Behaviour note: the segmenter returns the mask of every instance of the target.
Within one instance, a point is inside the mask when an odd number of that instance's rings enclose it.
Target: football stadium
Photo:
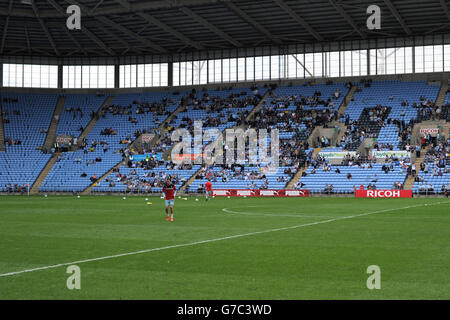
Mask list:
[[[71,0],[0,0],[0,300],[450,300],[449,264],[450,260],[450,139],[450,1],[444,0]],[[242,308],[218,310],[223,314],[267,314],[267,309],[255,310]],[[197,310],[185,308],[176,314],[192,315]]]

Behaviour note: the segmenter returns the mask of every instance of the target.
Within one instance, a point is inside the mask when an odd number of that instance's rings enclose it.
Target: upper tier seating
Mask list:
[[[353,101],[350,102],[345,112],[345,117],[340,121],[345,121],[347,125],[353,125],[353,129],[339,143],[346,141],[340,146],[350,150],[357,150],[364,138],[377,138],[377,141],[379,149],[390,149],[394,150],[403,149],[408,142],[412,128],[415,122],[430,119],[431,111],[440,89],[439,85],[430,85],[425,82],[405,82],[397,80],[387,80],[385,81],[364,81],[359,84],[359,89],[355,92]],[[378,112],[379,114],[375,116],[374,121],[370,121],[370,112]]]
[[[328,84],[305,85],[299,86],[283,86],[276,89],[272,97],[268,99],[268,105],[278,105],[277,111],[278,110],[282,111],[287,110],[295,111],[297,105],[303,105],[305,110],[312,109],[318,109],[318,110],[326,108],[333,110],[337,110],[342,103],[348,91],[348,89],[345,84],[340,83],[326,85]],[[335,95],[336,91],[338,93],[337,98]]]
[[[122,192],[160,192],[160,185],[151,185],[155,176],[163,175],[164,171],[176,177],[177,186],[181,187],[201,166],[197,165],[176,169],[169,162],[161,161],[161,155],[172,147],[171,133],[174,129],[187,128],[192,135],[194,119],[202,120],[203,132],[209,129],[221,130],[240,124],[245,124],[254,129],[268,129],[270,143],[270,130],[275,128],[280,130],[280,166],[277,172],[246,179],[241,177],[239,165],[223,174],[221,165],[209,167],[215,188],[284,188],[298,170],[311,162],[312,150],[306,141],[316,126],[330,126],[330,122],[338,119],[337,110],[348,91],[347,85],[341,84],[276,87],[273,94],[249,122],[245,123],[245,119],[267,89],[239,88],[205,91],[201,90],[183,91],[179,93],[159,92],[120,94],[116,95],[82,143],[82,150],[62,153],[42,184],[40,191],[81,192],[113,167],[123,161],[128,154],[147,153],[158,159],[150,166],[141,167],[141,162],[119,167],[120,174],[129,178],[116,182],[118,172],[114,172],[93,188],[93,192],[117,191]],[[348,124],[342,143],[332,146],[327,143],[322,144],[323,151],[335,151],[356,150],[365,137],[376,138],[378,149],[402,149],[411,144],[409,140],[414,122],[430,118],[431,110],[440,87],[422,82],[377,81],[359,85],[362,92],[355,92],[355,100],[351,102],[345,113]],[[0,152],[0,190],[8,189],[8,185],[32,185],[52,155],[41,151],[58,99],[57,95],[41,94],[18,94],[7,93],[1,94],[6,145],[6,152]],[[386,174],[381,169],[382,164],[374,164],[372,169],[360,169],[354,166],[333,166],[331,172],[316,168],[316,173],[311,175],[311,165],[296,187],[310,189],[314,192],[323,191],[326,184],[333,184],[335,192],[350,192],[361,185],[375,184],[378,189],[385,188],[391,189],[395,183],[404,183],[407,171],[396,163],[393,170]],[[99,96],[92,94],[68,94],[57,130],[57,134],[79,135],[108,96]],[[184,101],[185,107],[168,125],[169,132],[164,134],[159,144],[147,149],[129,151],[129,143],[144,132],[158,134],[158,128],[173,111]],[[448,182],[448,170],[442,167],[443,175],[430,177],[425,174],[428,183],[439,184]],[[189,186],[188,191],[195,192],[206,182],[207,176],[203,174]],[[243,173],[260,171],[258,165],[250,165],[247,158]],[[352,180],[345,178],[348,170],[352,171]],[[446,118],[447,107],[443,107],[442,117]],[[192,149],[192,153],[199,154],[204,150]],[[379,180],[375,183],[371,182],[375,173]],[[418,191],[419,182],[415,182],[413,190]],[[339,98],[332,98],[337,89],[339,93]],[[444,161],[448,162],[447,157],[440,151]],[[210,142],[202,141],[202,148]],[[340,174],[333,171],[340,167]],[[228,181],[222,181],[224,175]]]
[[[10,121],[4,124],[4,131],[5,139],[19,140],[21,145],[26,147],[35,149],[36,147],[43,146],[46,136],[46,132],[49,126],[55,109],[58,96],[53,94],[20,94],[2,93],[2,111],[8,113],[3,117]],[[17,102],[12,101],[17,98]],[[17,148],[14,145],[12,149]],[[8,149],[11,147],[7,144]]]
[[[150,132],[155,130],[178,106],[182,96],[161,92],[134,94],[120,94],[115,97],[107,111],[99,119],[86,138],[87,145],[83,148],[87,151],[67,152],[52,169],[41,186],[41,191],[48,191],[52,190],[76,192],[82,191],[92,184],[91,177],[94,173],[99,178],[115,165],[122,161],[122,155],[118,150],[126,147],[127,143],[121,143],[127,139],[134,140],[136,131],[141,132]],[[165,104],[161,104],[166,96]],[[102,161],[96,161],[97,157]],[[148,111],[150,107],[153,111]],[[107,129],[112,129],[111,133]],[[81,176],[84,172],[86,176]]]
[[[43,146],[46,136],[47,131],[53,115],[57,100],[57,95],[49,94],[25,94],[1,93],[2,104],[4,133],[6,143],[6,152],[0,152],[0,187],[3,191],[10,183],[13,187],[16,184],[22,186],[27,184],[31,187],[50,158],[52,154],[44,154],[38,149]]]
[[[97,113],[97,112],[107,97],[103,95],[87,94],[70,94],[66,96],[65,104],[58,125],[57,132],[56,130],[57,135],[68,135],[78,137],[84,129],[91,120],[93,114]]]
[[[434,103],[436,99],[440,89],[439,85],[430,85],[425,82],[405,82],[397,80],[387,80],[383,81],[375,81],[370,84],[370,87],[365,87],[360,83],[362,91],[354,93],[354,100],[350,102],[344,114],[349,116],[350,120],[358,120],[364,108],[380,105],[384,106],[391,107],[389,117],[393,119],[404,120],[407,124],[412,119],[416,119],[418,113],[417,108],[413,107],[414,103],[421,104],[421,97]],[[405,101],[408,105],[401,106]]]

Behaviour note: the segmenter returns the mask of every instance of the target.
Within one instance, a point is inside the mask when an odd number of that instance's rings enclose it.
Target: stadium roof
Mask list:
[[[57,56],[61,57],[82,56],[113,56],[173,53],[236,48],[250,48],[255,46],[296,44],[391,37],[417,36],[450,32],[450,15],[447,0],[168,0],[0,0],[0,55]],[[368,30],[366,26],[366,8],[373,3],[381,7],[381,30]],[[66,29],[67,7],[72,4],[79,5],[81,9],[81,30],[70,30]]]

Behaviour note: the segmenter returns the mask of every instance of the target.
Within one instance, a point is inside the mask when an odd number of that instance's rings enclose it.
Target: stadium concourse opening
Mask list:
[[[354,279],[362,277],[351,267],[367,268],[373,255],[388,267],[394,261],[403,266],[423,253],[440,250],[449,228],[447,199],[450,191],[450,13],[447,1],[333,0],[189,0],[183,1],[95,0],[0,0],[0,244],[0,299],[82,298],[93,299],[190,299],[300,299],[449,298],[450,285],[420,277],[427,274],[442,275],[444,261],[432,256],[415,271],[424,287],[413,294],[401,272],[391,275],[398,278],[376,297],[366,290],[379,289],[377,280],[361,289]],[[305,282],[305,290],[299,293],[291,283],[285,293],[278,290],[273,271],[283,269],[278,261],[284,261],[291,272],[298,263],[296,250],[306,250],[302,258],[312,264],[300,268],[315,275]],[[103,280],[93,277],[97,270],[114,269],[109,280],[116,281],[126,261],[132,261],[143,275],[149,276],[160,291],[149,291],[130,274],[123,296]],[[74,261],[68,290],[81,290],[77,297],[63,290],[23,293],[21,283],[29,280],[42,289],[41,274],[56,282],[58,268],[69,267],[68,261]],[[331,249],[342,242],[341,255],[348,258],[350,272],[337,268],[333,276],[343,276],[334,288],[321,275],[326,269],[320,261],[333,252],[316,245],[323,239]],[[202,261],[220,251],[217,261],[231,273],[212,267],[218,277],[188,273],[198,267],[190,258]],[[418,245],[407,253],[385,253],[383,245],[398,243],[397,230]],[[93,273],[88,278],[100,288],[80,289],[78,274],[85,266]],[[153,271],[153,263],[164,263],[184,276]],[[233,250],[246,243],[257,248],[245,257]],[[280,250],[263,246],[269,236],[277,244],[296,244]],[[194,292],[183,292],[178,284],[185,275]],[[297,242],[300,231],[317,255]],[[189,255],[189,263],[171,254],[182,250]],[[69,242],[66,237],[74,239],[72,254],[62,250]],[[443,236],[431,244],[426,230]],[[155,262],[142,261],[144,255],[155,255]],[[371,255],[353,256],[369,247]],[[375,238],[365,229],[369,220]],[[430,223],[421,230],[414,228],[425,221]],[[395,225],[404,223],[408,226],[400,232]],[[222,282],[224,292],[212,287]],[[248,262],[249,274],[239,262]],[[201,288],[196,281],[212,283]],[[330,238],[320,238],[324,229]],[[40,253],[29,251],[36,245]]]

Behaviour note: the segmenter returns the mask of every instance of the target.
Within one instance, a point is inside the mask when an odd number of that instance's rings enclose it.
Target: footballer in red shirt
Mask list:
[[[209,179],[207,183],[206,181],[205,187],[206,191],[206,201],[209,201],[211,199],[212,193],[212,184]]]
[[[174,211],[174,201],[176,193],[176,186],[172,183],[170,179],[168,179],[165,183],[162,190],[165,198],[165,209],[167,216],[166,220],[169,221],[174,221],[173,217]],[[170,216],[169,213],[169,207],[170,209]]]

